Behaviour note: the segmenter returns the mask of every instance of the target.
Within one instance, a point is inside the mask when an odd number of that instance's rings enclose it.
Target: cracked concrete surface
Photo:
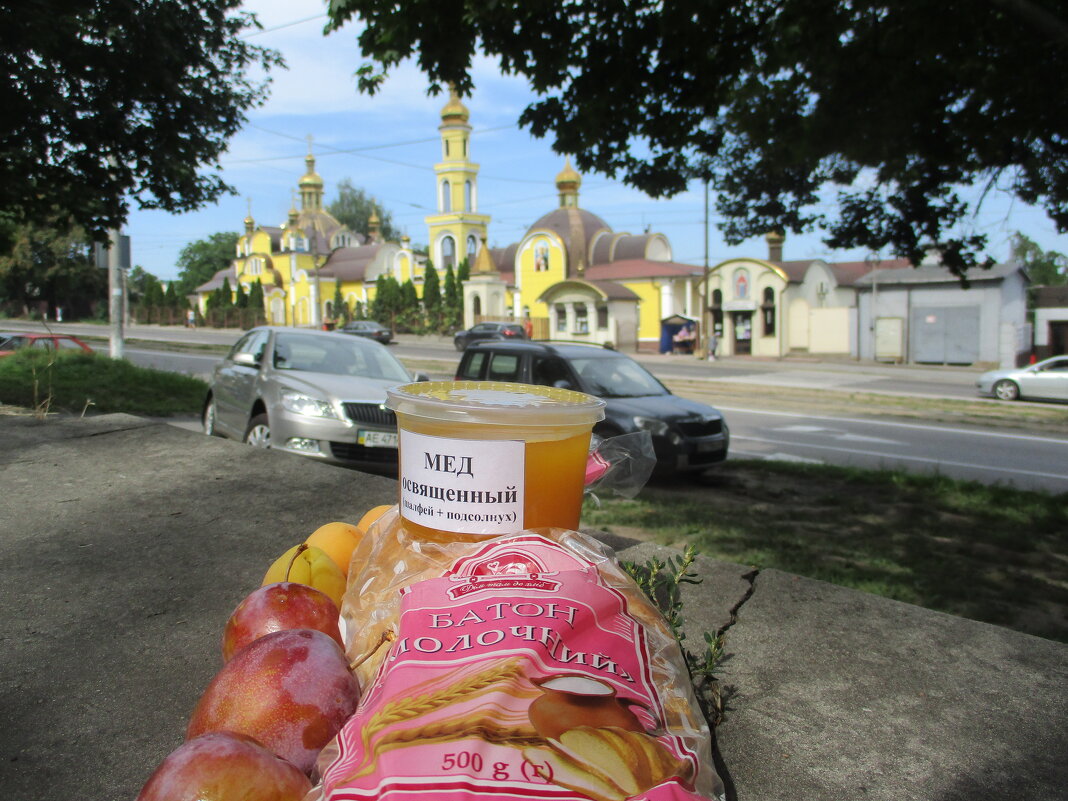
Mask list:
[[[273,559],[314,523],[358,518],[369,506],[395,502],[395,481],[249,448],[134,417],[114,416],[40,424],[29,418],[0,417],[0,606],[0,703],[6,724],[0,730],[0,788],[5,799],[133,798],[153,767],[182,740],[187,715],[220,663],[203,655],[217,652],[224,620]],[[699,558],[696,564],[704,583],[682,587],[688,642],[702,643],[704,632],[726,632],[725,655],[718,670],[726,714],[716,733],[721,773],[732,799],[810,801],[1004,798],[1061,801],[1068,786],[1068,646],[781,573]],[[658,545],[610,540],[621,558],[639,562],[670,554]]]

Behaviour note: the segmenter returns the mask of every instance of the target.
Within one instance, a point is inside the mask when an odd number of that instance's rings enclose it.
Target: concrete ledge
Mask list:
[[[755,578],[753,594],[737,612],[737,621],[729,631],[722,676],[727,698],[726,718],[718,731],[718,745],[740,799],[938,799],[1012,798],[1045,801],[1064,798],[1068,780],[1068,646],[1004,629],[939,613],[768,569]]]
[[[155,765],[182,741],[189,712],[217,669],[224,620],[279,554],[323,522],[356,519],[371,506],[396,501],[395,481],[248,447],[122,414],[39,423],[30,418],[0,416],[0,607],[0,709],[0,786],[3,797],[30,801],[65,798],[133,799]],[[731,797],[742,801],[899,799],[1063,799],[1068,782],[1068,646],[781,573],[700,558],[697,564],[704,583],[683,587],[689,642],[700,644],[704,632],[726,631],[726,656],[720,667],[726,710],[716,739]],[[606,537],[621,558],[637,562],[672,553],[651,544]]]

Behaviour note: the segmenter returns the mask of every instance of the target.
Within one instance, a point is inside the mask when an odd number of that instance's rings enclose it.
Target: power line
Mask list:
[[[324,12],[313,16],[290,22],[281,24],[267,28],[259,29],[243,36],[242,39],[246,39],[294,26],[319,19],[325,18],[329,15]]]

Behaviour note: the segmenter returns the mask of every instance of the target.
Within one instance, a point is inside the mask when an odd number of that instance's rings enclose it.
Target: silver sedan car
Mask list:
[[[386,388],[427,378],[422,374],[411,374],[385,346],[365,338],[308,329],[261,327],[246,332],[214,370],[201,416],[205,434],[238,439],[256,447],[276,449],[332,463],[390,472],[395,471],[397,462],[396,415],[385,406]]]
[[[1050,358],[1027,366],[1014,369],[990,371],[982,374],[977,380],[977,388],[980,393],[993,396],[1002,400],[1030,399],[1068,401],[1068,356],[1063,355]]]

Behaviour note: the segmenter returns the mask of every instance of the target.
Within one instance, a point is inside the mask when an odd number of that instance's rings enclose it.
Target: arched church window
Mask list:
[[[473,319],[477,320],[481,315],[481,299],[478,295],[474,295],[472,303],[472,309]]]
[[[567,316],[566,305],[558,303],[554,305],[554,309],[556,321],[555,326],[557,332],[566,332],[567,320]]]
[[[247,263],[245,273],[254,276],[262,274],[264,265],[262,259],[258,257],[255,257],[250,259]]]
[[[467,246],[466,250],[469,261],[473,263],[475,257],[477,253],[477,238],[473,235],[469,235],[467,239]]]
[[[445,236],[441,242],[442,267],[456,266],[456,251],[454,239],[450,236]]]
[[[452,211],[451,196],[451,188],[449,180],[443,180],[441,186],[441,191],[442,195],[441,200],[441,210],[444,214]]]
[[[763,319],[764,335],[771,336],[775,334],[776,321],[775,306],[775,297],[774,290],[770,287],[766,287],[763,291],[762,315]]]
[[[473,196],[472,191],[473,189],[472,182],[469,180],[465,182],[464,191],[464,211],[473,211]]]

